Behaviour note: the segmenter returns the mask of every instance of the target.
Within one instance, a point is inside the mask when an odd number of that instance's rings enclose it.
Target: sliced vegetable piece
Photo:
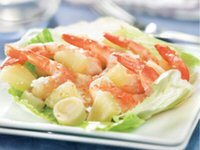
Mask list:
[[[75,125],[79,125],[80,124],[85,120],[87,115],[86,110],[83,103],[83,100],[79,98],[75,97],[69,97],[67,98],[62,100],[57,103],[54,107],[53,112],[54,110],[54,115],[60,124],[67,125],[71,125],[71,126]]]
[[[111,121],[111,120],[114,115],[118,115],[121,111],[119,104],[117,102],[113,96],[108,92],[100,91],[100,90],[96,92],[93,105],[92,104],[92,108],[89,114],[88,119],[90,121],[101,121],[105,122],[107,121]]]
[[[24,65],[37,79],[38,76],[36,72],[36,66],[28,62],[27,61]]]
[[[35,78],[30,71],[23,66],[19,64],[14,64],[16,65],[8,66],[4,67],[1,72],[0,75],[0,79],[8,83],[14,88],[18,90],[22,91],[26,90],[30,88],[31,83]]]
[[[118,64],[111,68],[106,74],[106,76],[108,76],[111,81],[119,87],[121,87],[125,85],[128,85],[132,79],[132,75],[130,74],[128,74],[128,72],[126,68],[122,65],[119,62]]]
[[[52,92],[49,96],[45,101],[45,102],[47,105],[48,106],[51,108],[53,108],[56,103],[61,100],[68,97],[76,97],[81,98],[80,94],[77,89],[75,84],[70,81],[68,81],[62,84]]]
[[[31,93],[27,91],[24,91],[21,97],[21,99],[27,100],[28,104],[32,105],[35,109],[40,110],[42,110],[43,109],[45,105],[44,101],[39,98],[36,97]]]
[[[75,72],[81,73],[85,73],[89,62],[88,61],[87,57],[80,53],[70,50],[66,51],[60,51],[55,54],[54,59],[58,62],[62,63],[65,66],[70,68]]]

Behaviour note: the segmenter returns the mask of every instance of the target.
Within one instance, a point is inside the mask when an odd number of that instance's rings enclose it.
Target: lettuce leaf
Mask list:
[[[116,122],[112,124],[105,128],[105,130],[112,131],[119,131],[117,132],[128,131],[133,130],[139,127],[143,124],[144,124],[145,120],[144,120],[140,118],[135,114],[132,112],[128,112],[124,114],[119,116],[116,116],[112,119]]]
[[[26,62],[24,65],[34,76],[35,77],[37,78],[38,76],[36,72],[36,66],[30,63],[31,62]]]
[[[196,66],[200,66],[200,58],[197,57],[189,53],[183,52],[180,54],[180,56],[184,61],[188,67],[192,68]]]
[[[57,125],[57,121],[53,114],[53,109],[50,108],[46,106],[42,109],[38,109],[34,107],[34,106],[29,103],[27,99],[21,99],[21,97],[23,93],[23,91],[20,91],[16,89],[11,87],[9,90],[9,94],[10,92],[11,96],[12,94],[16,102],[20,104],[25,106],[25,107],[29,109],[35,114],[38,116],[39,116],[53,123],[56,123]]]
[[[35,114],[38,116],[39,116],[45,119],[46,120],[47,120],[53,123],[57,123],[57,121],[53,114],[53,109],[50,108],[46,106],[42,109],[40,109],[40,110],[35,107],[29,103],[27,99],[20,99],[19,103],[23,105],[29,109]]]
[[[44,43],[53,42],[54,41],[53,38],[51,31],[48,29],[44,29],[43,31],[31,39],[27,42],[27,45],[37,43]]]
[[[144,120],[140,118],[132,112],[127,112],[121,115],[115,116],[113,118],[113,122],[94,122],[90,121],[86,122],[86,120],[80,127],[87,129],[85,130],[90,130],[107,131],[122,132],[129,131],[133,130],[139,127],[145,123],[145,120]]]
[[[191,84],[187,81],[181,79],[181,75],[179,71],[177,70],[169,70],[161,75],[155,82],[153,86],[153,93],[148,97],[140,104],[135,107],[132,111],[134,113],[143,119],[148,119],[154,115],[163,111],[174,108],[176,106],[191,95],[193,88]]]
[[[15,97],[21,97],[21,96],[23,93],[23,91],[17,89],[12,87],[12,88],[9,89],[8,92]]]

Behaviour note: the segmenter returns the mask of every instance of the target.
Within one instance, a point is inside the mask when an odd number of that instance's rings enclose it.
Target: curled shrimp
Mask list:
[[[140,94],[145,92],[140,79],[140,76],[128,68],[119,61],[118,60],[114,52],[110,57],[109,63],[107,67],[98,77],[104,76],[108,76],[114,83],[124,91],[133,94]]]
[[[49,59],[45,57],[34,53],[35,52],[27,51],[20,51],[12,47],[11,46],[7,52],[8,56],[18,59],[22,58],[27,61],[31,63],[37,67],[38,69],[43,70],[43,71],[47,76],[48,77],[43,77],[36,80],[35,83],[36,84],[32,84],[33,88],[32,89],[32,93],[36,96],[43,99],[46,99],[51,92],[60,85],[68,80],[75,81],[75,75],[68,69],[61,64]]]
[[[143,62],[138,59],[135,59],[133,58],[129,55],[121,53],[122,54],[119,53],[115,54],[115,55],[120,63],[133,72],[138,75],[138,77],[144,90],[146,95],[148,95],[150,94],[152,90],[152,86],[151,86],[154,80],[155,81],[159,76],[159,74],[152,68],[148,66]]]
[[[76,36],[68,34],[63,34],[62,38],[67,42],[71,44],[80,48],[84,48],[83,49],[91,51],[92,55],[101,61],[103,66],[105,66],[108,62],[108,58],[111,52],[112,54],[113,50],[109,47],[108,46],[102,45],[95,41],[87,38],[81,37]]]
[[[7,45],[6,48],[6,52],[7,54],[8,52],[9,54],[6,60],[5,60],[0,68],[1,69],[2,69],[7,66],[17,64],[17,63],[19,64],[23,64],[27,61],[27,57],[25,55],[21,55],[21,52],[19,51],[14,52],[16,53],[10,53],[9,52],[9,50],[13,49],[13,47],[9,45]]]
[[[64,50],[66,50],[67,47],[66,46],[62,44],[52,43],[47,43],[43,44],[34,44],[30,45],[25,48],[26,51],[31,51],[35,53],[36,54],[41,55],[48,58],[53,58],[53,56],[54,56],[56,52]]]
[[[171,67],[177,69],[181,72],[182,78],[183,79],[184,79],[189,81],[190,75],[188,67],[186,65],[181,58],[177,55],[175,51],[169,48],[168,46],[158,44],[156,45],[155,46],[155,47],[163,58],[169,63]]]
[[[169,69],[169,67],[168,63],[164,60],[158,60],[158,58],[150,53],[148,49],[142,45],[130,39],[125,38],[114,35],[109,33],[105,33],[104,36],[106,39],[115,44],[119,46],[128,50],[130,50],[134,53],[139,55],[140,56],[142,60],[146,61],[151,60],[162,67],[162,68],[167,69]]]
[[[21,51],[23,51],[29,52],[33,52],[38,55],[41,55],[48,58],[52,58],[55,52],[55,49],[58,50],[58,48],[52,47],[52,44],[48,45],[36,44],[35,45],[27,46],[26,48],[20,49],[20,48],[9,45],[6,45],[6,52],[9,57],[7,60],[6,58],[6,60],[1,67],[2,70],[5,66],[7,66],[15,64],[23,64],[27,61],[27,57],[25,55],[21,55]],[[16,49],[21,50],[19,51],[15,51],[15,53],[11,53],[10,50],[12,49]]]
[[[95,92],[99,90],[103,91],[108,92],[115,97],[116,102],[118,103],[122,111],[125,112],[133,108],[138,104],[144,100],[145,96],[145,94],[135,94],[129,93],[118,87],[110,80],[106,77],[105,76],[98,78],[99,79],[93,81],[90,86],[90,91],[91,95],[95,97]]]
[[[127,68],[136,73],[140,75],[140,74],[144,75],[148,77],[153,81],[157,79],[159,76],[159,74],[152,68],[148,66],[143,62],[139,59],[134,58],[129,55],[125,53],[118,53],[114,54],[117,58],[120,63],[121,63]]]
[[[144,100],[145,95],[143,94],[133,94],[126,92],[120,88],[116,86],[113,84],[107,82],[103,82],[100,86],[99,88],[104,91],[106,91],[110,92],[113,96],[117,98],[118,102],[119,103],[121,107],[124,112],[131,109],[141,102],[143,100]]]

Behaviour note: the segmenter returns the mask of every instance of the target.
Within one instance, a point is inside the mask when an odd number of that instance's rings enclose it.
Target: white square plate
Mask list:
[[[19,135],[30,136],[62,140],[93,143],[118,146],[131,147],[158,149],[184,149],[188,142],[194,129],[198,122],[199,117],[200,105],[200,85],[196,84],[196,89],[193,95],[177,108],[161,113],[155,116],[149,120],[142,126],[136,130],[128,133],[107,132],[103,132],[87,131],[83,129],[74,127],[70,127],[51,124],[29,112],[19,105],[14,102],[12,97],[7,92],[7,91],[3,85],[0,88],[0,129],[0,133],[14,134]],[[198,80],[200,80],[200,75],[198,75]],[[193,48],[190,47],[191,52]]]

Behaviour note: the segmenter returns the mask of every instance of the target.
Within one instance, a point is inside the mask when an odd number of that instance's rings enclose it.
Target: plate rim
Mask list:
[[[181,139],[180,137],[179,140],[172,140],[169,142],[164,141],[157,138],[154,138],[154,140],[152,140],[152,137],[146,137],[139,135],[131,135],[132,139],[131,141],[129,137],[128,137],[125,139],[121,139],[118,137],[123,137],[123,138],[127,136],[127,133],[107,132],[101,132],[93,131],[87,132],[86,130],[79,128],[75,127],[63,126],[53,124],[39,123],[32,123],[20,121],[16,121],[7,119],[2,119],[0,115],[0,128],[3,127],[9,127],[19,129],[23,129],[27,130],[28,129],[34,131],[32,130],[43,131],[55,131],[55,128],[59,128],[60,129],[59,133],[64,127],[65,131],[67,129],[69,130],[64,132],[64,133],[68,133],[76,135],[79,135],[96,138],[106,138],[107,140],[112,139],[114,133],[115,137],[117,137],[118,141],[121,140],[125,141],[138,142],[143,142],[151,144],[155,144],[169,145],[175,146],[176,145],[180,145],[184,143],[184,142],[188,143],[191,136],[197,124],[200,117],[200,108],[198,108],[198,110],[194,117],[190,127],[185,137]],[[45,126],[42,128],[41,130],[41,126]],[[46,129],[46,126],[48,126],[48,129]],[[146,142],[147,140],[152,142]],[[12,101],[15,103],[16,103],[14,100]],[[108,137],[109,134],[109,139]],[[125,140],[128,139],[130,140]]]
[[[186,135],[188,135],[183,138],[178,140],[172,140],[168,142],[158,139],[159,138],[146,137],[139,135],[134,135],[128,136],[127,137],[128,133],[119,132],[113,132],[107,131],[109,132],[97,131],[88,131],[81,128],[67,126],[63,126],[54,124],[46,123],[38,123],[40,122],[35,123],[19,121],[12,120],[8,119],[4,119],[0,118],[0,128],[3,127],[7,127],[17,129],[27,130],[31,131],[48,132],[54,132],[62,134],[69,134],[87,137],[97,138],[114,139],[120,141],[126,141],[142,143],[146,143],[159,145],[163,145],[172,146],[179,145],[185,142],[185,141],[189,141],[190,137],[191,137],[194,130],[198,123],[200,114],[200,110],[199,108],[198,112],[193,120],[189,129]]]
[[[93,144],[104,145],[118,147],[135,148],[139,148],[148,149],[151,147],[152,149],[159,150],[171,150],[184,149],[187,145],[188,141],[185,141],[185,142],[178,145],[171,146],[165,145],[158,145],[143,143],[137,143],[129,141],[120,141],[112,139],[94,138],[82,136],[73,135],[59,134],[60,133],[45,132],[31,131],[16,129],[9,129],[0,127],[0,133],[3,134],[13,135],[30,137],[39,138],[43,138],[48,139],[65,141],[76,142]],[[78,139],[80,140],[77,140]]]

